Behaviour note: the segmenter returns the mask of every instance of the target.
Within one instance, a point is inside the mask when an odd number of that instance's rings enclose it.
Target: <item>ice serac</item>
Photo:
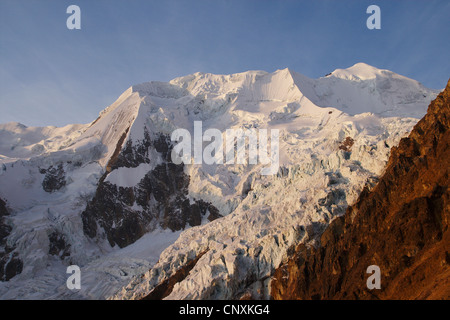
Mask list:
[[[88,124],[38,128],[12,123],[0,125],[0,196],[7,204],[9,215],[2,220],[8,231],[3,241],[23,264],[22,272],[0,283],[0,298],[131,298],[160,297],[178,299],[268,297],[270,276],[296,244],[315,239],[332,219],[343,214],[347,205],[353,203],[364,186],[372,186],[385,166],[390,150],[419,120],[413,114],[423,112],[438,92],[421,87],[414,81],[386,71],[363,66],[346,70],[354,77],[339,76],[338,72],[323,78],[311,79],[288,69],[273,72],[251,71],[228,75],[197,73],[164,82],[147,82],[130,87],[94,121]],[[278,129],[280,161],[277,173],[272,176],[262,176],[261,171],[267,164],[200,165],[172,163],[170,154],[174,144],[169,137],[175,129],[182,128],[193,132],[194,121],[202,121],[203,132],[213,127],[225,134],[226,129]],[[67,291],[66,266],[78,264],[83,271],[83,286],[79,292]]]
[[[301,244],[275,272],[271,286],[271,294],[276,299],[450,299],[450,256],[448,250],[450,246],[450,195],[449,191],[450,177],[450,80],[445,90],[438,95],[428,108],[427,114],[417,124],[409,135],[401,140],[398,146],[393,148],[385,172],[373,190],[363,190],[356,203],[348,208],[344,216],[336,218],[320,237],[320,246],[316,247]],[[381,289],[368,289],[365,282],[369,276],[366,271],[370,265],[380,266],[381,276]]]

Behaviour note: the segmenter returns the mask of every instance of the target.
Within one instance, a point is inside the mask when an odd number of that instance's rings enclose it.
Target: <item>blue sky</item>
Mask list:
[[[338,68],[346,68],[358,62],[365,62],[379,68],[385,68],[417,80],[429,88],[442,89],[450,76],[450,0],[375,1],[353,0],[276,1],[254,0],[88,0],[0,0],[0,123],[15,121],[31,126],[53,125],[60,126],[71,123],[87,123],[95,119],[100,111],[110,104],[131,85],[152,80],[165,81],[197,71],[224,74],[255,70],[265,70],[270,72],[287,67],[312,78],[320,77]],[[381,30],[368,30],[366,9],[371,3],[381,7]],[[81,9],[81,30],[68,30],[66,7],[76,3]]]

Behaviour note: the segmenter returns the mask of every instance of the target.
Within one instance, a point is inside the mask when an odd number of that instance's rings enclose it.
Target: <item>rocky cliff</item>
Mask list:
[[[172,143],[169,136],[159,135],[153,142],[146,130],[144,140],[133,146],[130,139],[124,149],[111,158],[107,166],[107,170],[99,182],[95,196],[87,205],[86,209],[82,214],[84,233],[91,238],[97,237],[99,233],[103,231],[111,246],[117,245],[122,248],[132,244],[147,232],[159,226],[164,229],[168,228],[174,231],[184,229],[187,225],[194,226],[200,225],[204,216],[210,221],[220,217],[218,210],[211,204],[202,200],[194,199],[192,205],[188,197],[188,188],[190,181],[190,177],[184,173],[184,164],[176,165],[171,160]],[[121,168],[135,168],[144,163],[150,163],[148,153],[150,148],[154,148],[155,152],[160,154],[162,161],[142,177],[137,185],[133,187],[126,187],[118,186],[107,181],[108,173]]]
[[[16,275],[22,272],[23,262],[18,258],[18,254],[14,250],[15,248],[8,245],[6,240],[9,235],[11,231],[11,227],[5,222],[5,217],[9,214],[4,201],[0,198],[0,281],[7,281]]]
[[[321,236],[319,246],[315,247],[304,244],[299,245],[289,259],[275,271],[271,285],[271,294],[274,299],[450,299],[450,233],[449,228],[450,212],[449,189],[450,147],[450,80],[445,90],[429,105],[427,114],[417,124],[408,137],[401,140],[398,146],[392,149],[390,158],[384,173],[379,182],[371,191],[365,188],[354,205],[349,207],[344,216],[335,219]],[[381,276],[381,288],[369,290],[365,284],[370,274],[365,272],[370,265],[380,266]]]

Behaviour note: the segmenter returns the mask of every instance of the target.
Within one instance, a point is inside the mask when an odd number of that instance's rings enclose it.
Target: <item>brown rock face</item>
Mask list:
[[[424,118],[418,122],[409,136],[401,140],[398,147],[393,148],[386,170],[379,182],[371,191],[364,189],[355,205],[348,208],[345,215],[333,221],[322,235],[320,248],[314,248],[301,244],[284,264],[276,270],[271,286],[271,293],[274,299],[450,299],[450,233],[449,229],[450,211],[449,179],[450,155],[450,80],[446,88],[430,105]],[[378,265],[381,272],[381,289],[368,289],[366,283],[371,274],[365,273],[370,265]]]

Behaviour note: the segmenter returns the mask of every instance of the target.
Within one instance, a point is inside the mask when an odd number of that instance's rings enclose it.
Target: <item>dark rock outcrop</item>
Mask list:
[[[41,169],[40,172],[45,175],[44,179],[42,183],[43,190],[49,193],[54,192],[60,189],[66,185],[65,174],[64,168],[62,163],[60,163],[57,167],[51,166],[47,169]]]
[[[401,140],[398,147],[392,148],[391,155],[385,172],[376,186],[370,191],[365,188],[354,205],[348,208],[344,216],[335,219],[320,237],[320,245],[317,249],[304,244],[299,245],[289,259],[275,271],[271,285],[271,293],[274,299],[450,299],[450,233],[449,229],[450,209],[449,179],[450,155],[450,80],[447,87],[430,105],[424,118],[418,122],[408,137]],[[368,289],[366,283],[369,276],[366,272],[370,264],[379,266],[381,273],[381,289]]]
[[[9,235],[11,231],[11,227],[4,222],[4,217],[8,215],[8,212],[6,208],[6,204],[1,198],[0,201],[0,246],[4,246],[5,245],[7,236]]]
[[[350,137],[346,137],[346,139],[340,144],[339,148],[340,150],[344,150],[346,152],[351,152],[351,149],[354,143],[354,140]]]
[[[173,163],[170,155],[173,147],[169,136],[159,135],[151,141],[148,133],[146,133],[143,140],[133,144],[129,139],[121,151],[108,164],[109,171],[101,178],[94,198],[90,201],[82,214],[83,228],[86,235],[92,238],[104,233],[111,246],[124,247],[134,242],[159,224],[162,228],[174,231],[184,229],[188,224],[192,226],[201,225],[202,217],[208,214],[207,218],[211,221],[221,216],[218,211],[212,204],[196,199],[192,204],[188,197],[189,176],[185,174],[183,164],[178,165]],[[154,148],[163,161],[145,175],[135,187],[119,187],[104,180],[109,173],[121,167],[136,167],[143,163],[150,163],[149,148]]]
[[[17,252],[15,252],[13,247],[9,247],[6,243],[7,238],[12,230],[10,226],[4,221],[4,217],[8,215],[8,211],[6,207],[6,203],[0,198],[0,281],[7,281],[16,275],[21,273],[23,268],[23,262],[19,258]]]
[[[68,243],[66,238],[64,235],[57,231],[53,231],[53,232],[49,234],[49,254],[59,257],[62,260],[66,259],[65,258],[70,256],[70,249],[71,245]]]
[[[194,268],[198,261],[208,250],[208,249],[200,253],[193,259],[189,261],[182,267],[174,273],[174,274],[164,281],[156,286],[149,294],[140,300],[161,300],[170,295],[175,285],[176,284],[182,281],[188,276],[190,271]]]
[[[150,160],[148,152],[152,144],[149,134],[145,127],[144,134],[144,139],[133,145],[132,141],[130,140],[127,141],[124,147],[121,151],[117,153],[117,157],[114,161],[110,161],[111,170],[113,170],[122,167],[133,168],[138,166],[143,163],[150,163]],[[121,146],[126,136],[128,129],[127,129],[119,142],[120,147]]]

